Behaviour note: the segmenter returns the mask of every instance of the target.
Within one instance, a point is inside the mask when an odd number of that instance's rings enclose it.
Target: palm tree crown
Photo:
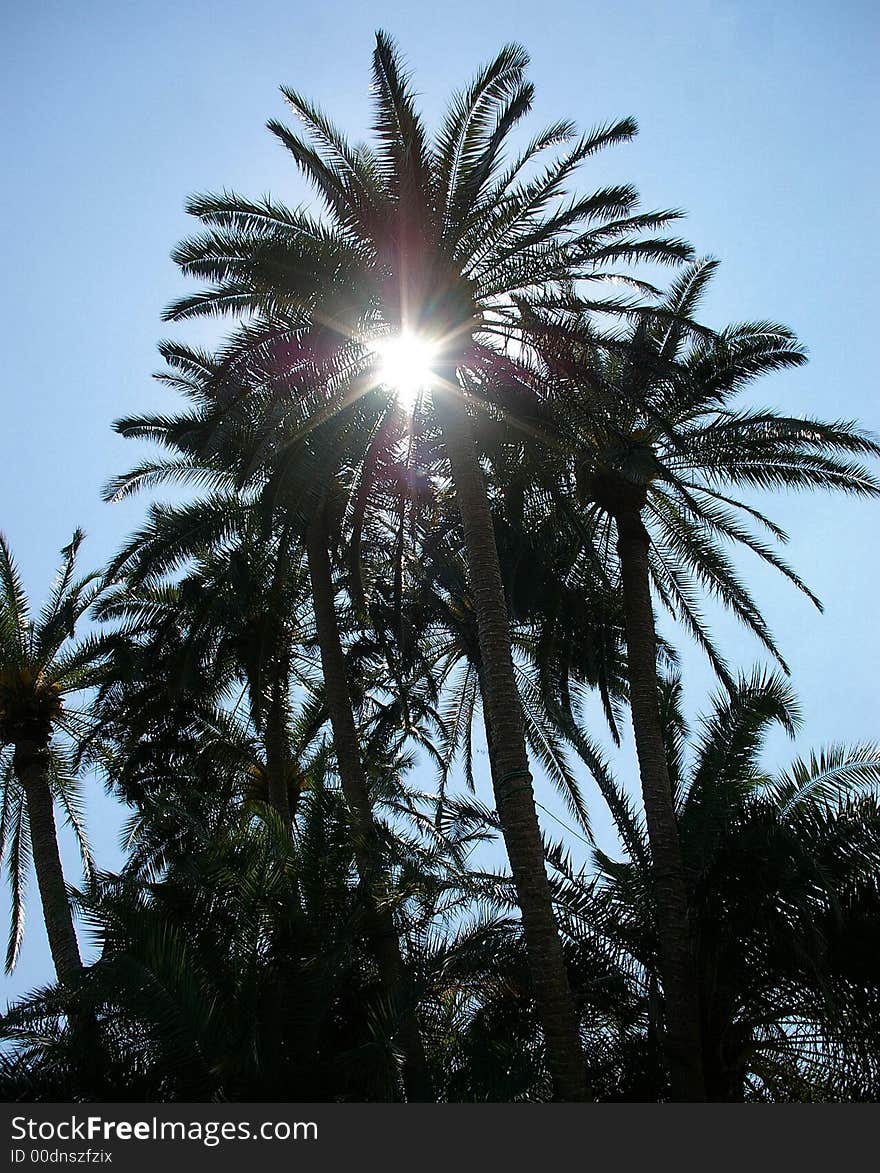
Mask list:
[[[84,827],[78,783],[72,765],[70,746],[81,739],[88,725],[87,715],[68,701],[97,683],[106,659],[106,646],[99,635],[75,640],[75,629],[103,589],[97,574],[76,578],[76,558],[84,534],[78,529],[62,552],[62,565],[49,597],[37,616],[33,616],[13,557],[5,538],[0,534],[0,767],[3,787],[0,820],[0,859],[5,855],[12,898],[12,915],[6,959],[7,973],[15,966],[24,930],[24,900],[29,854],[33,855],[53,957],[61,978],[79,968],[80,962],[61,871],[52,806],[57,799],[76,835],[85,867],[92,868]]]

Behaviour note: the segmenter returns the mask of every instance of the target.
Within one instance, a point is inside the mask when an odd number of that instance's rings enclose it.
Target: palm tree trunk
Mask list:
[[[450,394],[437,395],[435,399],[463,526],[471,587],[473,591],[484,686],[484,707],[488,725],[493,782],[497,809],[520,907],[533,988],[544,1032],[548,1064],[559,1099],[570,1101],[590,1099],[576,1010],[570,987],[545,867],[543,844],[536,811],[519,698],[515,683],[507,610],[486,487],[464,406]]]
[[[700,1005],[688,908],[687,890],[660,712],[655,628],[648,565],[649,537],[638,510],[632,509],[615,512],[622,579],[632,720],[640,772],[647,829],[653,864],[653,880],[657,913],[660,961],[665,996],[666,1044],[674,1100],[690,1102],[706,1099],[701,1050]]]
[[[391,912],[376,902],[376,887],[381,879],[380,849],[353,711],[345,661],[336,613],[326,520],[320,510],[308,528],[307,555],[326,698],[343,792],[352,819],[356,864],[365,900],[367,932],[381,978],[391,1005],[402,1006],[401,1031],[404,1056],[404,1083],[408,1100],[428,1103],[434,1099],[415,1009],[410,1007],[400,943]]]
[[[83,968],[64,879],[58,845],[52,793],[49,784],[49,753],[47,747],[30,741],[21,741],[15,745],[13,768],[24,789],[27,803],[33,858],[50,949],[59,982],[65,983],[79,976]]]
[[[289,788],[289,772],[290,752],[287,723],[287,679],[280,675],[272,683],[264,737],[266,760],[267,794],[268,803],[278,812],[287,831],[292,831],[292,821]]]

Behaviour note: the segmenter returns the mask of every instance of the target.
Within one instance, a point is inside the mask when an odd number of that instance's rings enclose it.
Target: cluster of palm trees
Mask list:
[[[574,173],[595,153],[636,133],[629,119],[581,135],[561,121],[514,149],[533,98],[524,50],[508,45],[452,101],[438,134],[428,136],[394,43],[379,33],[373,57],[373,146],[354,146],[302,95],[282,91],[305,131],[269,124],[321,200],[316,214],[226,192],[189,201],[202,229],[174,253],[183,273],[207,284],[169,307],[169,320],[226,315],[233,323],[214,352],[166,342],[161,380],[187,401],[177,413],[124,418],[116,429],[154,445],[154,454],[107,487],[110,499],[171,483],[177,500],[151,506],[147,519],[100,577],[75,580],[76,534],[48,605],[32,619],[9,549],[0,550],[0,729],[5,779],[1,837],[14,898],[7,968],[18,954],[28,853],[32,852],[58,982],[14,1006],[4,1020],[3,1090],[20,1098],[486,1100],[871,1098],[879,1092],[880,749],[833,747],[770,777],[758,759],[768,725],[796,728],[796,703],[781,675],[736,676],[701,611],[706,596],[728,608],[787,669],[731,552],[744,546],[814,598],[778,552],[785,533],[755,505],[760,490],[812,488],[880,494],[869,466],[880,445],[854,423],[793,418],[741,402],[758,376],[802,364],[805,352],[787,327],[758,320],[712,330],[695,315],[717,265],[668,232],[680,212],[641,212],[630,185],[571,194]],[[122,874],[97,873],[82,839],[87,882],[71,896],[60,869],[53,801],[81,832],[77,781],[96,768],[132,810]],[[586,840],[591,826],[578,774],[594,778],[620,834],[619,860],[595,849],[580,866],[539,827],[535,785],[555,783]],[[659,606],[707,653],[721,688],[698,736],[685,728],[674,648],[654,628]],[[613,739],[631,718],[641,790],[617,779],[583,713],[595,692]],[[475,720],[482,714],[494,802],[477,800]],[[98,937],[99,959],[83,967],[70,900]],[[510,871],[480,865],[483,844],[501,834]],[[89,612],[94,632],[77,642],[74,628]]]

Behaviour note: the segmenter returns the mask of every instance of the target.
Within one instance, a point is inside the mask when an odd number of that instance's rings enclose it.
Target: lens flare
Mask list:
[[[379,361],[377,381],[393,390],[401,406],[408,409],[414,406],[420,394],[431,386],[435,378],[432,364],[436,356],[437,346],[425,339],[411,333],[406,332],[374,343],[372,348]]]

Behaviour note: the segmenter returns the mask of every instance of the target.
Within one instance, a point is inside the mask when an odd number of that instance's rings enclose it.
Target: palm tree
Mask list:
[[[209,551],[213,542],[226,540],[243,512],[253,514],[255,528],[282,512],[283,550],[276,577],[286,580],[299,577],[304,562],[311,587],[311,602],[324,682],[322,698],[331,725],[341,782],[354,826],[356,857],[368,911],[365,924],[391,1003],[399,1008],[404,1055],[404,1076],[411,1099],[430,1100],[431,1093],[403,955],[391,913],[382,895],[382,851],[372,812],[372,800],[360,748],[336,600],[338,590],[332,567],[334,487],[339,462],[334,445],[336,421],[328,421],[296,449],[296,459],[291,459],[286,434],[256,410],[264,383],[252,382],[236,391],[245,401],[237,414],[229,412],[226,397],[234,385],[221,365],[177,347],[165,353],[187,373],[185,388],[201,402],[202,414],[157,422],[148,418],[122,421],[117,427],[128,435],[155,435],[181,456],[176,460],[149,463],[116,480],[107,492],[113,497],[129,492],[145,483],[187,475],[223,486],[226,491],[182,509],[154,509],[151,521],[120,556],[120,565],[140,566],[139,575],[159,576],[199,550]],[[268,433],[262,462],[253,467],[253,448],[259,427]],[[280,461],[281,484],[266,478],[266,466],[271,458]],[[253,496],[243,501],[233,495],[242,482]],[[272,719],[276,706],[270,698],[268,731],[278,727]],[[277,661],[280,649],[270,642],[266,648]],[[275,384],[268,386],[270,399],[276,396]],[[274,746],[267,742],[267,766]]]
[[[143,724],[157,714],[150,695],[157,693],[159,720],[169,717],[169,699],[175,700],[171,724],[179,727],[187,719],[180,706],[198,710],[209,721],[235,698],[235,712],[246,699],[245,710],[261,745],[252,766],[264,785],[265,796],[289,828],[299,795],[296,749],[292,744],[292,687],[315,688],[312,659],[303,648],[308,607],[299,541],[288,525],[264,525],[253,506],[230,492],[216,492],[208,499],[183,507],[153,507],[148,523],[137,532],[114,559],[110,573],[121,578],[121,586],[102,600],[98,617],[123,621],[123,629],[117,635],[119,669],[101,701],[110,725],[117,724],[120,711],[134,716],[134,728],[127,741],[143,740]],[[169,575],[185,564],[186,572],[169,582]],[[136,703],[131,689],[141,689]]]
[[[33,618],[15,562],[5,538],[0,534],[0,751],[3,755],[2,770],[3,794],[0,821],[0,859],[6,853],[12,900],[12,919],[6,959],[7,973],[15,966],[24,928],[23,899],[30,853],[33,860],[52,958],[59,981],[67,984],[80,976],[82,963],[65,885],[56,832],[54,802],[59,801],[77,837],[86,871],[92,867],[84,832],[77,780],[71,768],[71,757],[59,736],[79,741],[87,725],[85,714],[70,706],[68,698],[96,683],[107,653],[100,638],[92,636],[74,642],[75,628],[102,589],[97,574],[75,579],[77,553],[84,535],[78,529],[62,552],[62,565],[49,597],[38,616]]]
[[[225,491],[186,509],[155,509],[151,521],[120,556],[120,565],[135,567],[137,575],[158,576],[217,541],[226,542],[238,516],[250,513],[256,530],[281,512],[280,526],[286,536],[278,573],[284,580],[299,576],[303,562],[309,578],[316,637],[324,678],[321,700],[331,725],[342,785],[355,831],[356,856],[368,912],[365,925],[392,1004],[399,1008],[404,1055],[405,1080],[411,1099],[430,1100],[431,1094],[403,956],[391,914],[382,895],[382,850],[372,814],[372,798],[358,743],[357,727],[339,621],[331,555],[334,542],[330,519],[334,511],[334,480],[339,461],[334,442],[323,434],[337,424],[329,420],[290,459],[286,433],[258,413],[259,395],[255,369],[239,416],[230,418],[222,392],[229,393],[230,381],[218,382],[218,365],[176,347],[168,357],[188,374],[187,389],[201,401],[202,415],[162,422],[161,436],[167,446],[182,452],[183,459],[148,464],[117,480],[110,489],[112,495],[129,492],[144,483],[186,474],[225,485]],[[270,434],[265,442],[264,463],[281,443],[280,484],[265,480],[265,465],[257,464],[249,484],[248,473],[258,426]],[[152,420],[124,421],[118,426],[128,434],[161,434]],[[248,483],[248,500],[234,497],[240,483]],[[271,639],[265,647],[277,659],[278,651]],[[270,731],[274,707],[270,700],[268,712]],[[275,384],[269,387],[270,399],[277,396]]]
[[[755,672],[718,697],[692,737],[681,716],[679,682],[664,682],[662,707],[668,768],[675,799],[686,874],[702,1019],[703,1061],[708,1097],[713,1100],[826,1098],[873,1099],[877,1091],[876,1037],[880,1023],[876,996],[877,870],[880,859],[880,750],[877,745],[827,747],[772,773],[759,760],[769,728],[776,723],[793,736],[801,719],[791,690],[780,677]],[[623,863],[598,853],[608,910],[607,929],[637,960],[651,979],[663,971],[657,938],[662,929],[644,826],[631,816],[618,827],[637,850]]]
[[[503,155],[512,131],[532,107],[533,87],[525,81],[526,53],[509,45],[453,101],[436,141],[429,143],[407,78],[390,38],[379,33],[373,60],[376,148],[352,148],[318,108],[290,89],[283,93],[312,136],[308,143],[277,122],[269,124],[319,194],[327,214],[320,221],[267,200],[257,203],[231,195],[196,197],[189,205],[209,231],[181,245],[175,256],[185,273],[212,280],[213,288],[173,304],[167,315],[175,320],[227,311],[249,318],[227,346],[227,359],[273,349],[276,360],[318,321],[335,356],[333,376],[304,425],[309,429],[377,381],[376,342],[429,348],[434,414],[455,488],[476,605],[497,795],[506,843],[518,890],[534,980],[558,1092],[566,1100],[587,1095],[576,1023],[547,885],[524,734],[514,678],[505,600],[484,482],[472,435],[473,412],[480,409],[496,354],[520,332],[519,302],[584,304],[572,290],[573,281],[597,282],[618,264],[643,257],[667,263],[690,255],[682,241],[646,238],[678,213],[637,214],[637,193],[629,186],[606,188],[562,204],[568,182],[579,164],[606,145],[632,138],[636,126],[629,118],[575,140],[572,124],[559,122],[536,137],[506,168]],[[540,153],[574,140],[572,147],[536,178],[524,177]],[[382,444],[380,426],[371,433]]]
[[[585,505],[597,532],[597,574],[606,573],[614,528],[624,609],[631,709],[654,872],[667,1012],[666,1029],[676,1098],[702,1098],[700,1017],[687,903],[687,889],[661,725],[653,596],[658,598],[702,645],[722,678],[730,684],[730,672],[708,636],[698,603],[701,587],[729,607],[782,663],[770,631],[719,542],[740,543],[778,569],[818,605],[818,600],[748,523],[757,521],[777,539],[786,540],[781,530],[748,503],[729,495],[731,488],[823,488],[873,496],[880,494],[879,481],[855,458],[880,455],[880,444],[852,423],[783,417],[769,410],[735,409],[733,401],[759,374],[800,365],[806,359],[792,332],[772,322],[753,322],[729,327],[716,335],[695,323],[692,315],[717,263],[706,259],[685,268],[657,309],[641,314],[626,334],[601,338],[589,322],[582,322],[580,333],[547,318],[536,325],[537,344],[548,364],[541,376],[552,385],[574,455],[553,494],[564,516]]]

